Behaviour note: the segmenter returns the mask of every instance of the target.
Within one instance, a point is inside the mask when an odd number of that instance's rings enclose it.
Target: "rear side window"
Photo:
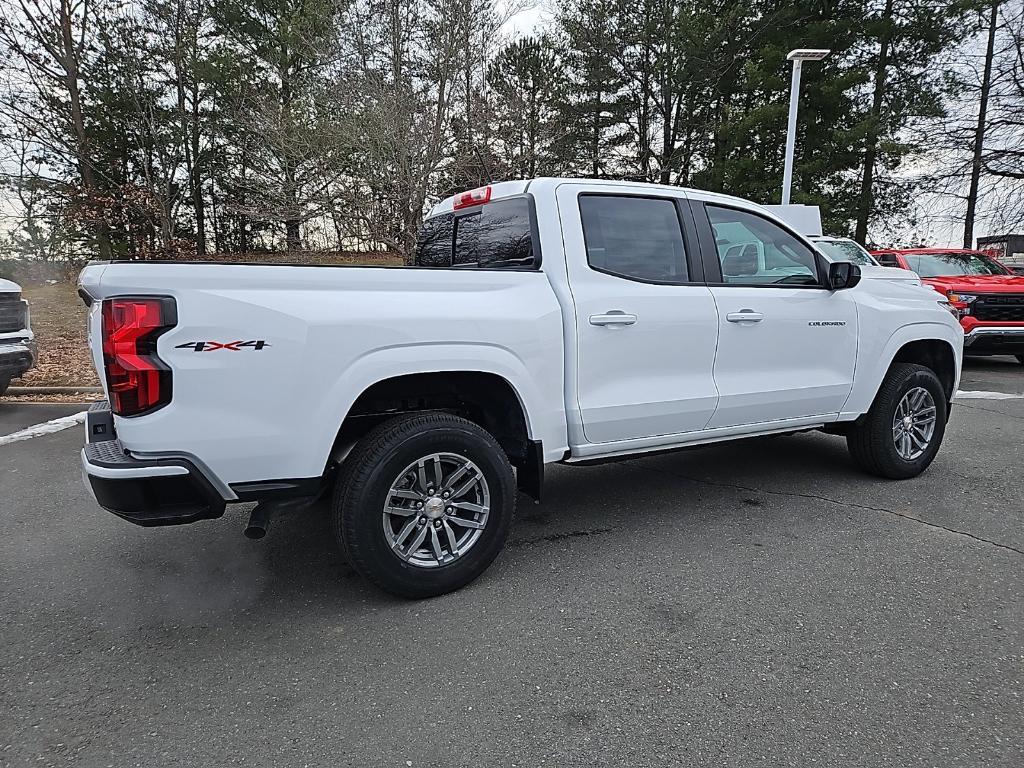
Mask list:
[[[579,200],[588,264],[596,270],[621,277],[648,282],[678,283],[688,281],[683,239],[675,203],[667,199],[620,196],[582,195]]]
[[[416,252],[416,266],[429,267],[486,268],[490,269],[511,268],[532,268],[536,266],[529,203],[528,198],[512,198],[486,204],[466,213],[439,215],[426,220],[421,229]]]

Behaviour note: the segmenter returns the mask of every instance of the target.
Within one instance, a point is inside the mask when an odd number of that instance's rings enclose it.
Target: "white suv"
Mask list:
[[[21,286],[11,281],[0,278],[0,396],[4,393],[10,384],[12,379],[21,376],[35,365],[36,358],[36,345],[31,327],[29,306],[27,301],[21,297]]]

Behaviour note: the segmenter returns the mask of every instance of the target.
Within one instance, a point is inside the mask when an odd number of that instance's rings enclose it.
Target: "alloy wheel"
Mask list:
[[[901,399],[894,415],[892,429],[893,442],[899,455],[907,461],[916,460],[926,451],[934,435],[936,420],[936,408],[932,394],[924,387],[916,387],[909,390]]]
[[[383,530],[388,543],[395,555],[411,565],[426,568],[434,568],[449,564],[462,557],[476,545],[484,531],[490,511],[490,491],[484,474],[473,461],[457,453],[440,452],[426,455],[409,464],[391,484],[383,511]]]

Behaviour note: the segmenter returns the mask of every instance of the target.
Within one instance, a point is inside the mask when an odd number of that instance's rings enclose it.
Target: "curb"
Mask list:
[[[49,387],[44,386],[38,387],[19,387],[11,386],[6,390],[5,394],[13,396],[24,395],[47,395],[70,394],[87,394],[102,393],[102,388],[93,386],[75,387],[65,387],[61,386]]]

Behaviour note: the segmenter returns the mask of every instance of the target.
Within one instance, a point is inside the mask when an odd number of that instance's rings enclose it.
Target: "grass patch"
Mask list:
[[[23,286],[23,296],[29,301],[33,328],[39,348],[39,360],[37,366],[13,382],[13,386],[99,386],[99,381],[94,370],[88,347],[86,322],[87,310],[72,284],[61,282],[54,284]]]

